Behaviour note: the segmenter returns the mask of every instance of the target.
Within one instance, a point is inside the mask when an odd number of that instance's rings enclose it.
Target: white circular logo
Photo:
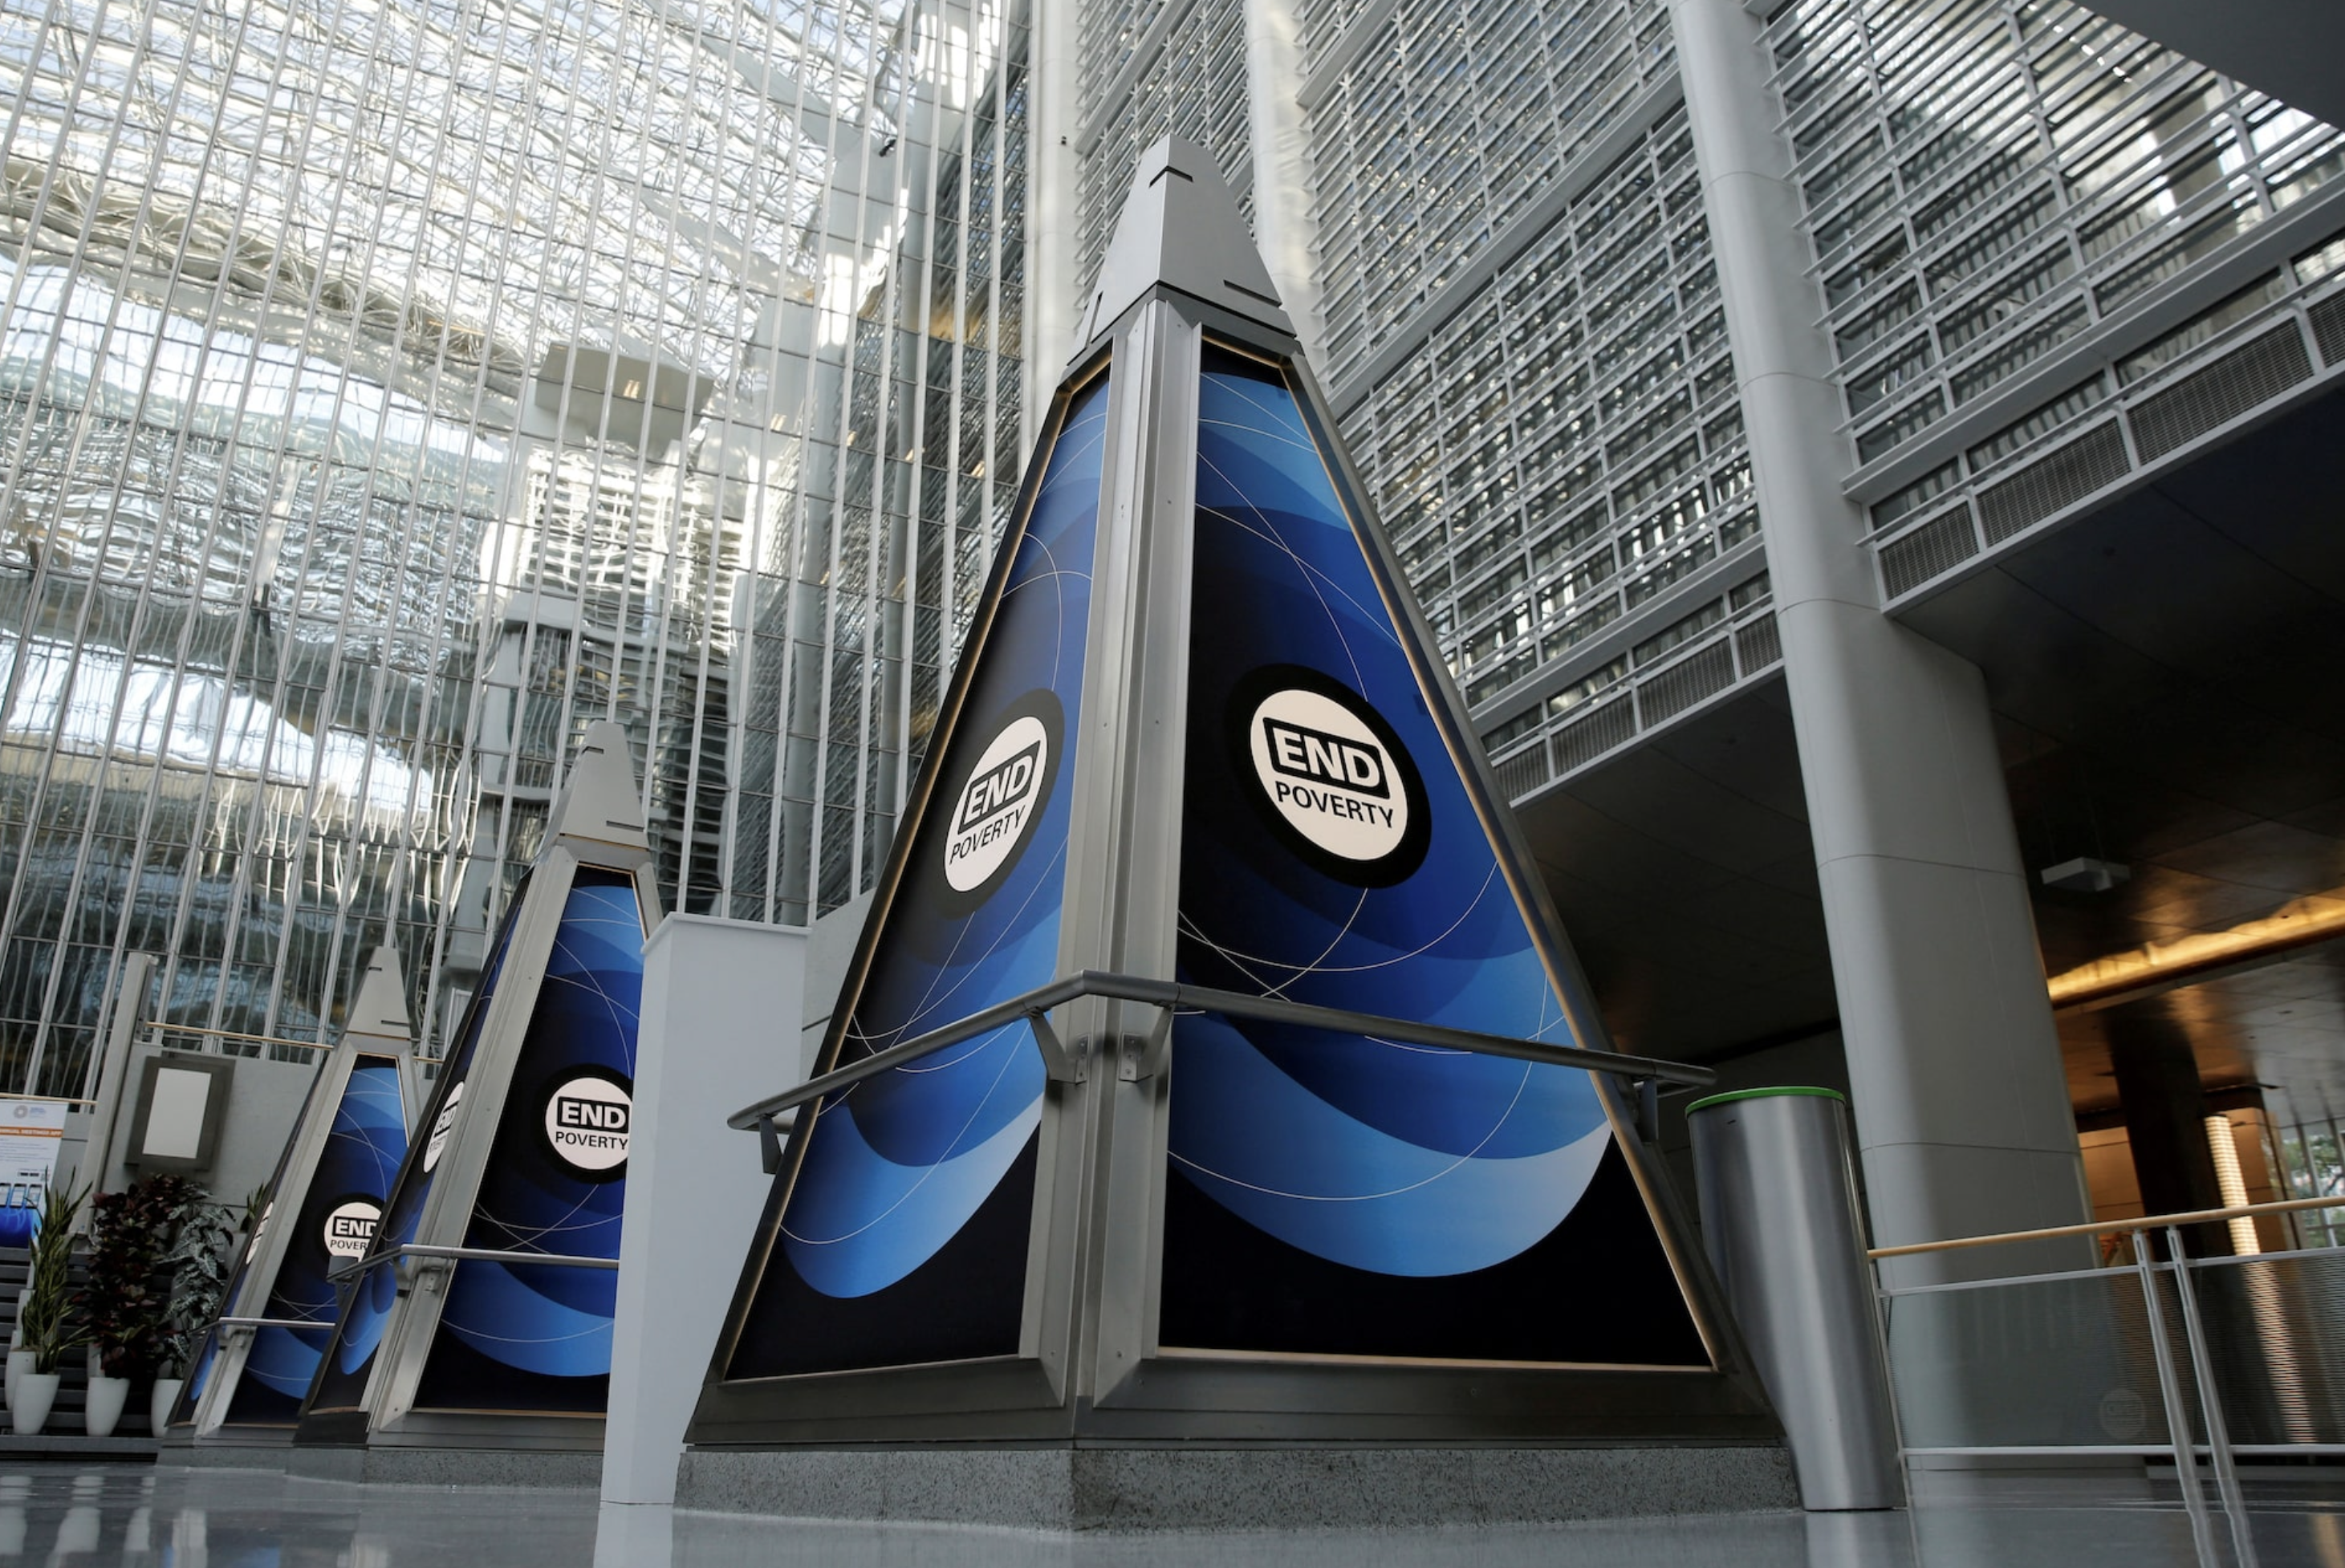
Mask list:
[[[1050,764],[1051,733],[1041,720],[1030,713],[1009,721],[982,753],[953,801],[944,854],[943,874],[953,891],[966,894],[981,887],[1011,859],[1040,814]]]
[[[340,1259],[364,1257],[371,1243],[381,1212],[380,1205],[368,1199],[351,1199],[340,1204],[326,1216],[322,1238],[328,1254]]]
[[[458,1120],[465,1085],[460,1082],[452,1087],[429,1135],[422,1160],[422,1168],[427,1173],[432,1171],[444,1151]]]
[[[1393,751],[1365,719],[1349,705],[1316,690],[1290,686],[1273,691],[1256,704],[1247,723],[1247,742],[1257,782],[1278,816],[1311,845],[1341,861],[1361,865],[1382,862],[1399,851],[1408,837],[1416,808]]]
[[[559,1159],[583,1172],[599,1175],[617,1169],[627,1158],[632,1113],[632,1099],[626,1089],[601,1077],[584,1075],[559,1083],[549,1097],[544,1110],[544,1128],[549,1142]]]

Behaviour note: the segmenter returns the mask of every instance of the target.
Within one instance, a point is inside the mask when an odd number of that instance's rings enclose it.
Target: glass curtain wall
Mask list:
[[[371,944],[396,941],[428,1053],[475,985],[485,936],[540,842],[572,748],[592,718],[627,726],[669,906],[799,923],[868,885],[1018,466],[1025,20],[999,0],[8,0],[0,28],[0,1092],[82,1094],[124,954],[159,956],[150,1013],[180,1032],[330,1039]]]

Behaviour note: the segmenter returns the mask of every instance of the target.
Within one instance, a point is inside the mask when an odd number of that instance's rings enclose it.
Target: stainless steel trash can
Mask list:
[[[1865,1256],[1850,1158],[1845,1100],[1829,1088],[1776,1087],[1713,1095],[1688,1108],[1705,1247],[1789,1437],[1805,1506],[1812,1511],[1901,1507],[1905,1495],[1870,1265]]]

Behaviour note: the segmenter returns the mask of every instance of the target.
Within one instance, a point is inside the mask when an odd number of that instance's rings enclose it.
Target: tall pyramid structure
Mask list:
[[[597,1448],[607,1404],[645,936],[661,913],[626,733],[607,720],[588,725],[548,822],[546,845],[512,899],[475,995],[443,1060],[370,1248],[349,1267],[350,1294],[302,1409],[297,1442],[340,1446]]]
[[[1356,477],[1229,189],[1201,149],[1170,139],[1143,156],[877,896],[810,1085],[736,1116],[777,1139],[782,1110],[797,1111],[694,1423],[689,1467],[838,1444],[1158,1445],[1773,1443],[1777,1429],[1613,1070],[1669,1071],[1616,1056]]]
[[[264,1211],[225,1295],[222,1318],[198,1356],[171,1425],[191,1425],[198,1441],[289,1442],[335,1324],[339,1302],[332,1272],[367,1251],[406,1152],[419,1083],[402,976],[395,950],[387,944],[371,953],[340,1039],[320,1066],[268,1191]]]

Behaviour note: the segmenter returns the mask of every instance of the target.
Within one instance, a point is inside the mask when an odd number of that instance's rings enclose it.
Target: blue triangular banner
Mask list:
[[[1331,455],[1282,365],[1206,342],[1200,389],[1178,967],[1180,979],[1204,986],[1568,1047],[1578,1043],[1528,887],[1438,707],[1424,651],[1340,490]],[[1579,1071],[1292,1025],[1184,1013],[1174,1021],[1162,1337],[1167,1346],[1300,1353],[1707,1366],[1711,1360],[1623,1155],[1594,1077]]]
[[[1002,547],[1006,557],[965,660],[971,672],[931,777],[944,782],[910,817],[910,845],[894,895],[876,915],[867,969],[850,983],[848,1024],[821,1066],[829,1071],[1050,982],[1059,964],[1073,768],[1070,754],[1081,710],[1109,387],[1102,373],[1070,397],[1028,511]],[[869,1078],[821,1108],[804,1146],[732,1356],[733,1375],[745,1377],[1012,1354],[1017,1349],[1044,1074],[1022,1021],[974,1038],[909,1070]]]

